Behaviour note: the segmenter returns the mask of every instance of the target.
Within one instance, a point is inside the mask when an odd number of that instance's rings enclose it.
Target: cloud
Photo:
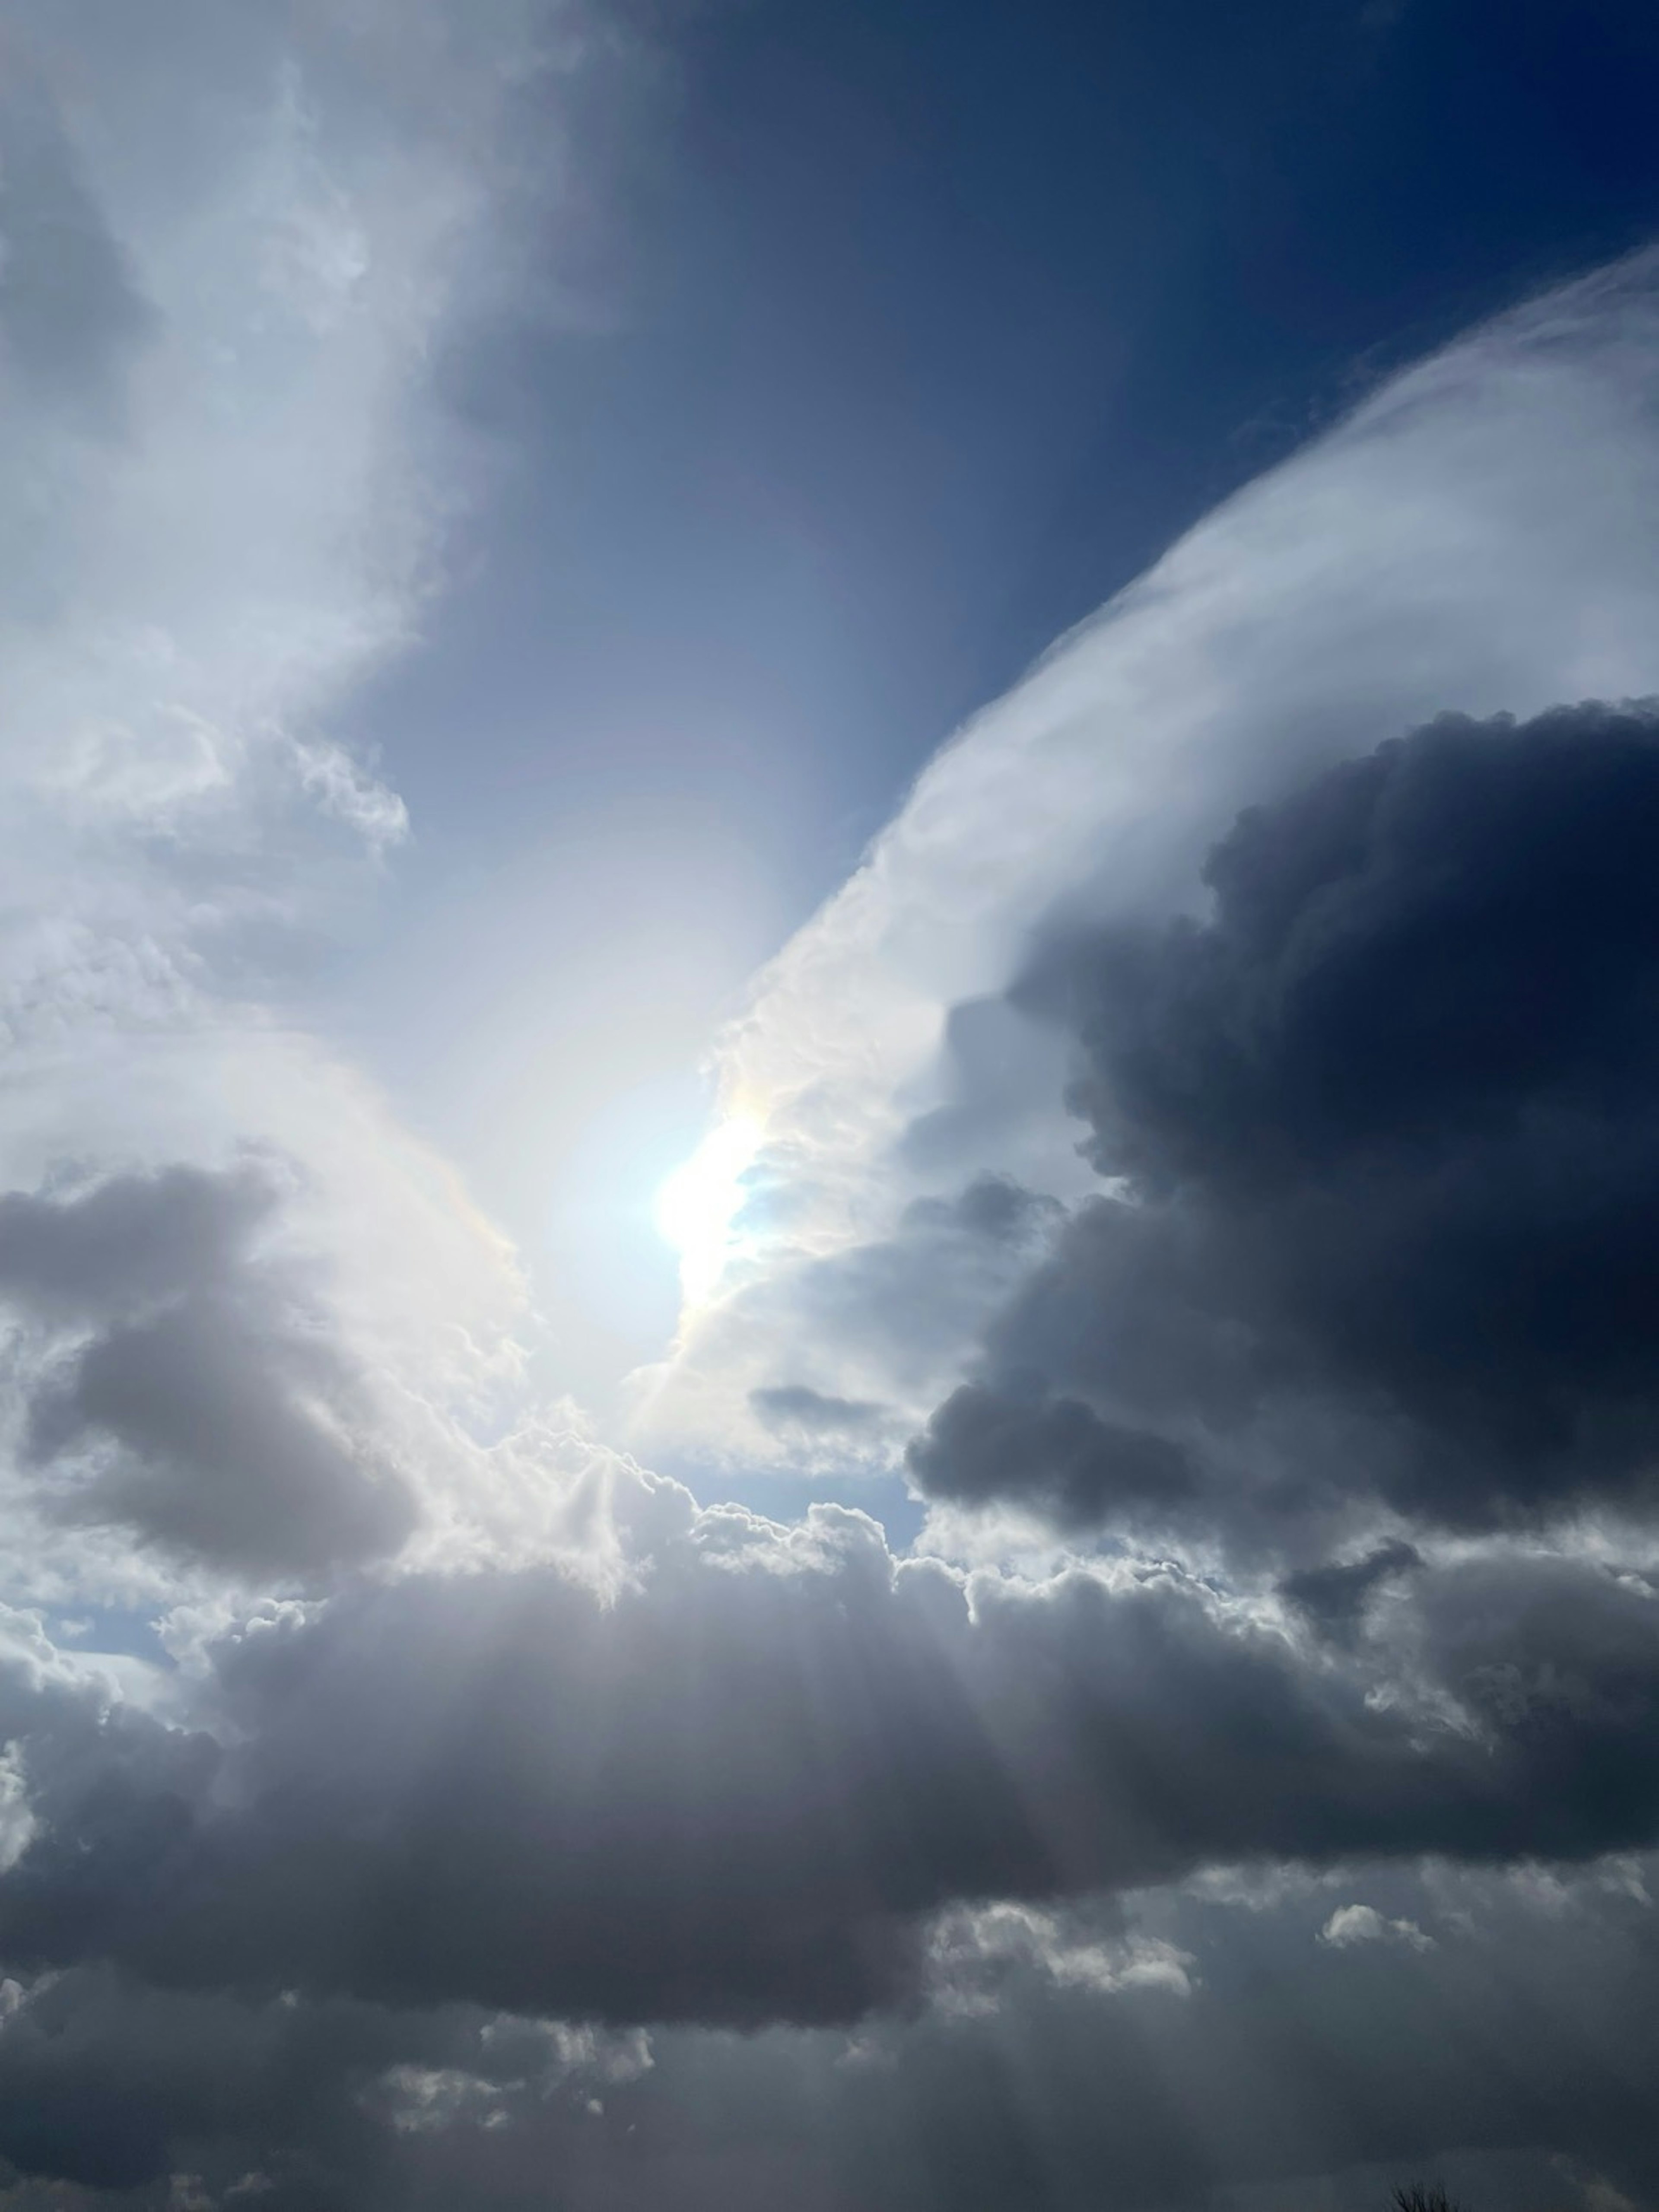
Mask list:
[[[1386,1918],[1373,1907],[1359,1903],[1337,1908],[1320,1931],[1320,1941],[1336,1948],[1346,1948],[1355,1944],[1389,1941],[1401,1942],[1418,1951],[1432,1948],[1432,1941],[1411,1920]]]
[[[147,2204],[336,2206],[374,2177],[380,2187],[418,2160],[424,2137],[487,2139],[492,2125],[538,2124],[542,2154],[568,2150],[559,2139],[591,2121],[585,2101],[640,2081],[651,2069],[649,2040],[636,2033],[613,2037],[560,2022],[514,2021],[460,2008],[436,2015],[143,1990],[105,1972],[81,1972],[8,1988],[12,2001],[0,2026],[0,2154],[14,2168],[97,2190],[99,2204],[132,2201],[101,2193],[162,2185]],[[171,2173],[189,2172],[189,2189],[166,2195]]]
[[[502,2209],[540,2204],[551,2172],[576,2192],[760,2207],[797,2177],[830,2206],[901,2212],[930,2193],[979,2212],[1042,2172],[1060,2209],[1094,2204],[1103,2172],[1149,2203],[1473,2146],[1548,2145],[1640,2191],[1656,2185],[1640,2017],[1656,1933],[1638,1860],[1596,1858],[1596,1843],[1656,1824],[1613,1802],[1649,1787],[1659,1669],[1652,1596],[1559,1561],[1452,1571],[1421,1615],[1422,1660],[1463,1717],[1400,1708],[1403,1674],[1336,1680],[1180,1579],[972,1589],[933,1566],[897,1566],[851,1515],[779,1532],[727,1510],[699,1516],[615,1609],[545,1574],[415,1582],[252,1620],[217,1650],[204,1732],[100,1708],[70,1679],[0,1678],[0,1726],[19,1729],[40,1830],[0,1889],[14,1998],[0,2028],[0,2154],[27,2171],[135,2189],[155,2173],[193,2172],[212,2202],[257,2169],[298,2203],[420,2201],[434,2189]],[[1191,1849],[1246,1855],[1255,1835],[1271,1853],[1261,1873],[1167,1881]],[[1530,1845],[1587,1854],[1547,1886],[1504,1871]],[[513,2016],[457,1995],[490,1980],[516,1991]],[[1156,1884],[1073,1898],[1115,1864]],[[1452,1843],[1448,1858],[1369,1856],[1428,1835]],[[1036,1896],[938,1903],[988,1878]],[[748,2023],[750,2036],[709,2035],[709,2014]],[[873,2001],[853,2041],[833,2024]],[[1342,1826],[1357,1855],[1327,1871]]]
[[[6,361],[33,400],[51,409],[66,405],[99,427],[114,427],[120,420],[127,371],[153,325],[153,313],[135,286],[125,255],[78,174],[67,141],[52,112],[15,91],[0,111],[0,338]]]
[[[884,1410],[878,1404],[825,1395],[801,1383],[758,1388],[750,1393],[750,1402],[757,1418],[770,1429],[785,1431],[795,1426],[811,1431],[840,1431],[860,1430],[880,1419]]]
[[[1275,803],[1318,769],[1359,755],[1446,710],[1532,716],[1559,701],[1659,693],[1650,585],[1659,556],[1659,438],[1651,399],[1659,369],[1659,261],[1650,252],[1528,303],[1389,382],[1334,431],[1223,506],[975,721],[932,763],[860,869],[767,969],[721,1054],[727,1104],[764,1125],[744,1268],[733,1284],[776,1277],[781,1316],[803,1251],[821,1258],[890,1239],[907,1205],[989,1170],[1073,1204],[1089,1189],[1059,1097],[1054,1038],[994,1006],[1029,963],[1034,941],[1081,923],[1158,920],[1201,908],[1203,856],[1243,805]],[[652,1399],[653,1434],[750,1449],[743,1392],[714,1382],[738,1354],[718,1309],[687,1319],[678,1372]],[[802,1315],[774,1359],[828,1393],[886,1399],[919,1425],[934,1404],[856,1345],[842,1375],[817,1316]],[[902,1367],[910,1347],[900,1330],[890,1364]]]
[[[0,1295],[49,1320],[75,1321],[225,1288],[245,1261],[249,1245],[279,1200],[279,1188],[268,1174],[250,1164],[220,1174],[179,1164],[151,1174],[113,1176],[71,1194],[9,1192],[0,1197]]]
[[[1156,1522],[1183,1510],[1199,1489],[1187,1455],[1180,1446],[1159,1436],[1104,1421],[1084,1402],[1064,1397],[1028,1406],[1007,1401],[978,1384],[960,1387],[933,1415],[926,1432],[907,1448],[907,1467],[926,1497],[972,1506],[1011,1498],[1073,1532],[1110,1522],[1133,1522],[1144,1507]]]
[[[376,1440],[368,1394],[302,1279],[250,1249],[280,1195],[267,1176],[247,1165],[218,1175],[178,1166],[157,1175],[113,1176],[76,1195],[9,1194],[0,1200],[0,1299],[11,1298],[53,1324],[27,1389],[23,1449],[27,1462],[59,1475],[54,1510],[75,1521],[122,1522],[142,1540],[240,1575],[290,1577],[395,1550],[415,1524],[414,1498]]]
[[[341,746],[337,704],[416,631],[465,470],[429,389],[457,320],[511,285],[534,142],[563,144],[565,82],[623,28],[544,6],[113,9],[90,26],[15,0],[0,276],[3,393],[1,704],[1,1264],[10,1608],[0,1647],[0,2203],[82,2212],[642,2204],[872,2212],[1166,2201],[1467,2146],[1547,2145],[1629,2192],[1655,2186],[1638,1974],[1651,1970],[1659,1640],[1636,1449],[1647,1401],[1600,1247],[1595,1340],[1528,1335],[1529,1375],[1354,1324],[1328,1278],[1217,1267],[1218,1227],[1380,1147],[1406,1194],[1373,1234],[1480,1224],[1408,1181],[1437,1144],[1498,1170],[1566,1163],[1567,1246],[1644,1161],[1638,967],[1578,961],[1524,1056],[1496,1021],[1392,1085],[1336,1054],[1298,1091],[1304,1024],[1268,1075],[1198,1101],[1288,1137],[1273,1184],[1161,1074],[1131,1129],[1109,944],[1159,964],[1217,930],[1199,871],[1240,805],[1262,807],[1231,880],[1286,895],[1273,810],[1322,806],[1317,774],[1453,705],[1480,714],[1653,688],[1655,264],[1636,262],[1498,323],[1379,394],[1329,441],[1218,514],[937,763],[855,880],[776,964],[726,1049],[727,1103],[766,1128],[733,1267],[647,1397],[670,1446],[775,1464],[913,1468],[939,1500],[1057,1522],[1077,1552],[905,1559],[845,1508],[783,1528],[640,1470],[538,1390],[513,1255],[374,1088],[306,1031],[305,959],[411,827],[383,768]],[[1067,1029],[1008,991],[1038,945],[1090,948],[1092,1165],[1061,1103]],[[1646,926],[1628,851],[1646,806],[1639,776],[1598,803],[1611,845],[1557,891],[1574,912]],[[1419,875],[1383,870],[1343,925],[1372,988]],[[1631,716],[1574,725],[1573,762],[1642,763]],[[1504,1422],[1563,1406],[1595,1412],[1510,1455]],[[1237,1018],[1188,992],[1158,1015],[1147,1051],[1189,1017]],[[1558,1505],[1626,1515],[1540,1540]],[[1566,1107],[1551,1073],[1577,1057],[1595,1078]],[[1436,1285],[1480,1314],[1472,1266]]]
[[[433,394],[433,370],[498,259],[490,208],[535,172],[515,104],[548,95],[578,64],[558,9],[507,6],[473,23],[440,0],[399,8],[201,10],[190,0],[75,24],[59,9],[9,0],[0,151],[0,538],[27,556],[0,560],[0,1030],[10,1078],[0,1111],[0,1178],[9,1299],[27,1308],[30,1359],[50,1338],[58,1371],[26,1377],[36,1418],[13,1425],[28,1498],[96,1516],[97,1537],[26,1522],[10,1591],[131,1601],[205,1571],[301,1573],[394,1549],[411,1511],[402,1467],[411,1431],[477,1417],[516,1369],[524,1286],[505,1244],[362,1078],[306,1031],[303,976],[408,823],[398,796],[325,725],[347,692],[415,635],[447,520],[474,478]],[[283,1260],[219,1263],[241,1233],[238,1200],[213,1180],[248,1148],[301,1164],[273,1243],[307,1250],[328,1279],[328,1319]],[[118,1208],[152,1200],[157,1218],[125,1246]],[[138,1555],[107,1531],[114,1520],[160,1546]],[[66,1160],[84,1205],[61,1205]]]
[[[1326,1633],[1346,1639],[1356,1632],[1375,1592],[1422,1565],[1422,1558],[1415,1547],[1398,1538],[1373,1547],[1358,1559],[1301,1569],[1285,1576],[1279,1586],[1282,1595]]]
[[[1212,1863],[1591,1857],[1659,1838],[1659,1600],[1598,1570],[1559,1560],[1496,1561],[1417,1577],[1408,1625],[1389,1649],[1313,1658],[1252,1610],[1172,1570],[1066,1571],[1038,1583],[895,1560],[863,1516],[826,1507],[789,1531],[724,1507],[690,1516],[608,1597],[554,1570],[409,1577],[261,1619],[214,1646],[193,1731],[131,1713],[112,1741],[86,1697],[15,1676],[0,1724],[18,1742],[37,1832],[0,1888],[0,1954],[30,1970],[106,1963],[162,1987],[261,1989],[413,2006],[459,2002],[617,2024],[838,2022],[908,2001],[921,1984],[929,1917],[956,1903],[1054,1900],[1174,1881]]]
[[[884,1237],[842,1250],[769,1255],[750,1281],[739,1277],[697,1322],[671,1364],[642,1376],[638,1431],[672,1449],[690,1439],[710,1444],[716,1459],[786,1451],[797,1467],[891,1464],[908,1406],[932,1402],[957,1378],[963,1354],[1044,1249],[1061,1221],[1060,1207],[1001,1175],[975,1175],[951,1192],[915,1198]],[[861,1419],[826,1420],[821,1409],[839,1406],[869,1409]],[[830,1376],[843,1388],[821,1387]]]
[[[1659,826],[1659,721],[1650,712],[1582,706],[1519,724],[1443,719],[1240,817],[1206,865],[1214,907],[1207,919],[1093,933],[1044,958],[1028,987],[1061,1010],[1082,1050],[1071,1100],[1107,1187],[993,1328],[993,1384],[944,1408],[911,1463],[933,1495],[1016,1498],[1075,1524],[1084,1494],[1054,1468],[1099,1464],[1112,1429],[1163,1423],[1211,1470],[1199,1511],[1302,1510],[1322,1491],[1349,1504],[1365,1493],[1421,1525],[1469,1529],[1545,1518],[1595,1498],[1640,1504],[1659,1437],[1648,1349],[1658,1305],[1654,1005],[1659,1002],[1659,922],[1650,856]],[[1231,1496],[1256,1433],[1269,1432],[1272,1495]],[[1097,1523],[1137,1498],[1103,1472],[1089,1488]],[[1192,1481],[1166,1491],[1169,1521],[1200,1499]]]

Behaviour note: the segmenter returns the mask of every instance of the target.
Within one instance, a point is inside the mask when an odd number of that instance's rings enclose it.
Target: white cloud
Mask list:
[[[1157,1991],[1184,1998],[1193,1995],[1194,1959],[1167,1940],[1133,1929],[1102,1935],[1067,1916],[1025,1905],[1002,1904],[960,1909],[943,1916],[930,1933],[929,1968],[934,2001],[948,2012],[970,2015],[994,2013],[1002,2001],[1012,1972],[1018,1968],[1056,1989],[1105,1997],[1133,1991]]]
[[[382,1423],[441,1494],[494,1496],[466,1428],[500,1436],[520,1382],[523,1287],[507,1243],[478,1216],[448,1165],[406,1130],[369,1084],[271,1005],[284,998],[294,956],[410,827],[398,793],[327,732],[341,697],[414,635],[438,571],[443,526],[467,479],[428,381],[459,315],[492,279],[495,202],[521,182],[507,105],[533,83],[548,127],[580,50],[573,8],[556,4],[223,8],[173,0],[143,11],[78,11],[7,0],[8,83],[0,114],[0,539],[27,553],[0,557],[0,1028],[9,1079],[0,1115],[0,1190],[35,1190],[67,1160],[84,1176],[187,1163],[222,1169],[250,1144],[292,1164],[281,1240],[323,1271],[335,1328],[370,1380]],[[25,1549],[14,1595],[156,1589],[155,1566],[46,1532]]]
[[[1421,1952],[1434,1948],[1433,1940],[1409,1918],[1388,1918],[1370,1905],[1357,1903],[1340,1907],[1333,1912],[1319,1932],[1319,1941],[1333,1948],[1344,1949],[1360,1944],[1389,1942],[1399,1943]]]
[[[28,1799],[27,1783],[19,1746],[14,1741],[0,1749],[0,1874],[8,1873],[21,1856],[36,1833],[36,1823]]]

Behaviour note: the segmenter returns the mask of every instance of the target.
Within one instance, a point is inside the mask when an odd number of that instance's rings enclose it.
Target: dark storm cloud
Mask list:
[[[1158,1984],[1105,1993],[1053,1974],[1048,1957],[1119,1933],[1109,1915],[1056,1916],[1014,1953],[976,1952],[973,1924],[953,1929],[933,2008],[866,2033],[866,2063],[848,2063],[841,2037],[654,2035],[648,2067],[630,2051],[458,2008],[438,2013],[146,1990],[101,1971],[75,1970],[33,1993],[0,2027],[0,2154],[24,2170],[155,2189],[133,2203],[165,2207],[169,2171],[192,2172],[208,2204],[313,2212],[408,2204],[526,2211],[547,2204],[550,2176],[569,2207],[672,2203],[694,2212],[768,2212],[781,2200],[824,2212],[994,2211],[1012,2203],[1095,2212],[1106,2177],[1127,2203],[1203,2203],[1216,2187],[1335,2172],[1371,2160],[1437,2171],[1447,2146],[1549,2146],[1530,2162],[1543,2207],[1581,2201],[1559,2160],[1576,2156],[1637,2196],[1656,2181],[1643,1990],[1657,1961],[1652,1913],[1636,1895],[1585,1885],[1542,1912],[1488,1881],[1438,1893],[1366,1872],[1342,1888],[1231,1908],[1177,1895],[1155,1902],[1158,1926],[1201,1966],[1185,1996]],[[1320,1945],[1316,1933],[1335,1899],[1358,1895],[1434,1925],[1433,1947]],[[1382,2202],[1377,2177],[1355,2176],[1338,2201]],[[1540,2204],[1538,2195],[1490,2185],[1474,2203]],[[1439,1903],[1480,1911],[1480,1932],[1436,1917]],[[968,2010],[949,2002],[959,1987],[996,2000]],[[1425,2023],[1455,2020],[1464,2033],[1425,2033]]]
[[[0,2161],[22,2173],[63,2179],[104,2192],[163,2188],[143,2203],[166,2203],[168,2174],[182,2169],[197,2176],[198,2203],[269,2206],[275,2212],[346,2212],[433,2148],[433,2136],[448,2128],[476,2150],[489,2124],[532,2119],[540,2155],[569,2153],[572,2136],[596,2133],[586,2101],[643,2070],[638,2038],[607,2039],[479,2014],[475,2008],[396,2012],[346,2002],[316,2004],[149,1990],[104,1970],[88,1968],[18,1990],[0,2024]]]
[[[605,1602],[550,1571],[409,1580],[342,1597],[307,1617],[258,1622],[216,1653],[221,1747],[134,1717],[113,1744],[59,1698],[35,1711],[17,1685],[0,1720],[20,1743],[38,1832],[0,1889],[0,1956],[31,1968],[105,1960],[155,1984],[298,1990],[421,2006],[454,2001],[617,2021],[843,2021],[914,1995],[926,1917],[957,1899],[1052,1898],[1167,1880],[1206,1863],[1441,1855],[1483,1861],[1636,1848],[1659,1834],[1659,1601],[1595,1570],[1539,1561],[1417,1578],[1402,1660],[1310,1656],[1171,1570],[1104,1585],[1077,1571],[1041,1587],[987,1581],[973,1598],[937,1565],[895,1566],[871,1523],[824,1508],[804,1540],[725,1509],[702,1515],[637,1586]]]
[[[1298,1570],[1285,1577],[1279,1585],[1282,1595],[1322,1629],[1338,1637],[1350,1636],[1358,1626],[1370,1600],[1379,1588],[1422,1565],[1421,1556],[1413,1546],[1397,1539],[1376,1547],[1358,1559]]]
[[[290,1577],[394,1551],[414,1524],[412,1496],[376,1442],[360,1377],[294,1273],[257,1253],[256,1238],[276,1209],[280,1193],[267,1171],[251,1165],[219,1174],[183,1167],[119,1176],[64,1196],[11,1193],[0,1200],[0,1297],[32,1319],[45,1336],[30,1387],[21,1445],[27,1462],[52,1474],[53,1508],[70,1519],[118,1522],[179,1554],[241,1573]]]
[[[1054,1259],[992,1331],[986,1386],[1029,1396],[1032,1373],[1113,1418],[1204,1434],[1223,1449],[1276,1421],[1279,1503],[1370,1486],[1391,1506],[1429,1522],[1477,1528],[1602,1497],[1645,1498],[1659,1434],[1659,720],[1650,710],[1557,708],[1526,725],[1448,717],[1242,817],[1210,857],[1208,919],[1097,936],[1051,958],[1026,989],[1066,1016],[1083,1054],[1071,1102],[1091,1126],[1090,1155],[1119,1190],[1084,1210]],[[1282,1447],[1295,1419],[1308,1431],[1299,1461]],[[1001,1487],[1020,1497],[1027,1479],[1010,1460]],[[1230,1510],[1212,1484],[1205,1510]]]
[[[90,2202],[161,2212],[170,2172],[189,2172],[212,2207],[339,2212],[410,2204],[526,2212],[557,2199],[572,2209],[670,2203],[690,2212],[769,2212],[781,2200],[818,2212],[997,2212],[1012,2202],[1059,2212],[1096,2212],[1106,2185],[1129,2203],[1204,2203],[1216,2187],[1342,2172],[1364,2160],[1437,2172],[1446,2148],[1535,2145],[1525,2196],[1501,2166],[1469,2201],[1540,2211],[1582,2200],[1559,2160],[1577,2157],[1638,2197],[1656,2182],[1644,1992],[1656,1966],[1654,1916],[1638,1894],[1583,1883],[1543,1911],[1489,1880],[1436,1889],[1368,1871],[1338,1889],[1254,1899],[1248,1911],[1179,1895],[1152,1901],[1157,1926],[1196,1964],[1186,1995],[1157,1984],[1105,1993],[1051,1972],[1050,1958],[1121,1935],[1114,1915],[1054,1916],[1011,1953],[972,1923],[951,1926],[932,2008],[866,2031],[853,2063],[839,2035],[653,2036],[650,2057],[458,2007],[439,2013],[144,1990],[106,1972],[77,1969],[37,1990],[0,2025],[0,2157],[40,2174],[104,2177],[142,2194]],[[1358,1897],[1434,1927],[1433,1947],[1321,1945],[1316,1932],[1336,1899]],[[1376,2175],[1288,2198],[1291,2204],[1385,2200]],[[1438,1916],[1441,1905],[1480,1915],[1479,1930]],[[996,1998],[968,2009],[950,2001],[959,1990]]]
[[[1645,2205],[1658,2181],[1647,2078],[1651,1977],[1659,1966],[1653,1911],[1638,1893],[1565,1893],[1540,1909],[1494,1881],[1464,1879],[1442,1887],[1368,1874],[1337,1889],[1224,1906],[1187,1897],[1159,1900],[1149,1917],[1191,1962],[1189,1995],[1153,1987],[1107,1996],[1043,1973],[1040,1955],[1005,1966],[995,2007],[964,2019],[931,2018],[855,2078],[836,2135],[849,2203],[923,2203],[979,2212],[1023,2203],[1084,2212],[1101,2204],[1214,2203],[1214,2192],[1279,2181],[1287,2205],[1385,2205],[1391,2180],[1418,2171],[1447,2175],[1447,2153],[1462,2149],[1477,2175],[1484,2152],[1520,2153],[1525,2176],[1493,2160],[1489,2179],[1458,2196],[1477,2206],[1564,2204],[1578,2198],[1569,2160],[1601,2171]],[[1434,1929],[1431,1946],[1379,1942],[1338,1949],[1316,1940],[1336,1901],[1358,1895]]]
[[[1135,1519],[1139,1507],[1151,1507],[1156,1516],[1182,1506],[1195,1494],[1197,1485],[1185,1452],[1164,1437],[1109,1423],[1077,1399],[1060,1398],[1021,1406],[977,1384],[960,1387],[934,1413],[925,1434],[908,1446],[906,1464],[927,1496],[972,1505],[985,1504],[1008,1493],[1007,1468],[1020,1469],[1019,1500],[1067,1529],[1085,1528],[1110,1518]]]
[[[1280,805],[1246,812],[1207,862],[1214,918],[1148,938],[1109,939],[1078,975],[1077,1014],[1091,1072],[1074,1094],[1096,1126],[1095,1156],[1101,1167],[1249,1189],[1290,1187],[1345,1162],[1438,1156],[1467,1139],[1502,1136],[1539,1113],[1582,1111],[1611,1119],[1651,1098],[1659,1058],[1651,1018],[1659,996],[1659,723],[1652,712],[1590,707],[1556,710],[1527,725],[1449,717],[1325,775]]]

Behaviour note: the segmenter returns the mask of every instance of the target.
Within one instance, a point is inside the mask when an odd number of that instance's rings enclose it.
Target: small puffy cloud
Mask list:
[[[1006,2002],[1012,1976],[1036,1976],[1054,1988],[1101,1998],[1149,1990],[1187,1998],[1192,1995],[1194,1958],[1164,1939],[1121,1929],[1106,1931],[1077,1925],[1074,1918],[1028,1905],[1006,1905],[959,1908],[942,1915],[929,1935],[928,1978],[934,2001],[956,2012],[990,2013]]]
[[[1387,1942],[1399,1942],[1419,1951],[1433,1948],[1433,1941],[1414,1922],[1402,1918],[1389,1919],[1365,1904],[1353,1904],[1336,1909],[1318,1933],[1321,1942],[1340,1950],[1358,1944]]]

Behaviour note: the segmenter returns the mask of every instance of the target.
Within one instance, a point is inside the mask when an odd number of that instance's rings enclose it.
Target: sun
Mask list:
[[[653,1215],[660,1235],[679,1253],[682,1288],[688,1303],[698,1304],[714,1288],[737,1243],[733,1231],[747,1195],[746,1174],[758,1152],[763,1131],[758,1120],[740,1114],[723,1121],[709,1132],[691,1158],[665,1178],[657,1194]]]

